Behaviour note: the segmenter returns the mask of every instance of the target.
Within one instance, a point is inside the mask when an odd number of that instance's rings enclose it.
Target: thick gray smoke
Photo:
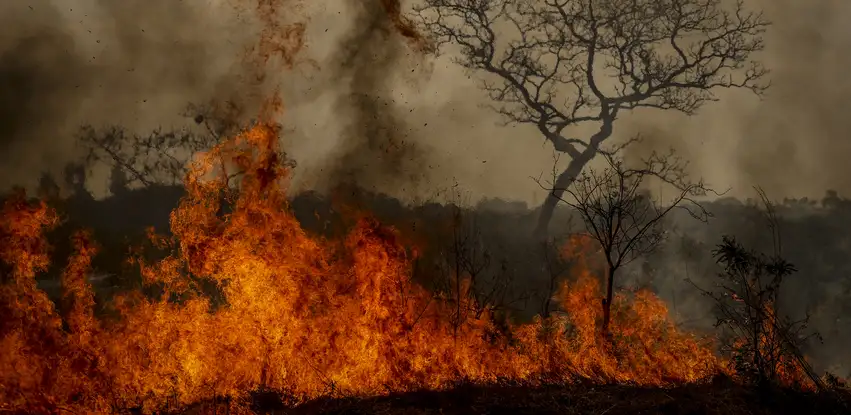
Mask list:
[[[774,69],[772,76],[775,86],[767,100],[749,115],[754,122],[746,124],[740,136],[735,163],[739,166],[742,181],[761,184],[772,194],[795,196],[822,197],[826,189],[835,189],[846,195],[851,193],[851,177],[848,173],[847,157],[851,152],[851,121],[845,111],[845,105],[851,93],[851,84],[847,79],[847,70],[851,65],[851,58],[847,52],[851,43],[851,31],[846,23],[851,16],[851,3],[840,1],[799,2],[785,1],[763,1],[776,23],[770,40],[772,44],[767,61]]]
[[[308,54],[319,63],[317,71],[308,67],[286,75],[289,90],[285,102],[291,109],[285,121],[298,131],[289,137],[289,146],[303,168],[304,187],[326,186],[354,178],[366,186],[394,191],[422,182],[445,184],[457,179],[475,198],[493,196],[539,203],[543,193],[528,177],[550,172],[551,152],[531,127],[501,127],[499,117],[481,106],[488,103],[474,81],[446,57],[424,62],[393,31],[379,1],[311,2],[313,16],[308,23]],[[80,124],[120,124],[137,130],[183,122],[179,115],[187,103],[225,97],[239,89],[235,67],[244,41],[254,28],[230,8],[217,2],[76,0],[69,2],[34,0],[0,5],[3,35],[0,39],[0,144],[2,151],[0,186],[31,184],[42,169],[63,164],[74,154],[72,133]],[[674,146],[694,164],[694,170],[722,190],[732,186],[732,195],[746,195],[753,184],[763,185],[771,196],[820,196],[828,187],[849,194],[851,186],[844,169],[845,137],[851,128],[841,108],[848,86],[845,80],[847,34],[844,23],[851,15],[851,5],[838,1],[812,2],[749,0],[750,6],[764,8],[773,25],[768,34],[765,61],[772,70],[773,87],[763,103],[744,93],[721,93],[722,102],[708,105],[698,116],[688,118],[665,112],[642,112],[623,117],[615,133],[622,137],[641,131],[647,138],[646,146],[636,150]]]
[[[400,90],[426,82],[429,77],[421,75],[428,70],[428,59],[418,53],[399,32],[382,1],[350,0],[325,4],[317,9],[308,26],[306,55],[317,62],[316,68],[305,77],[293,76],[285,101],[293,110],[284,120],[296,130],[284,138],[287,147],[300,164],[296,172],[301,188],[308,187],[329,191],[340,185],[356,184],[360,187],[400,195],[415,195],[414,189],[423,186],[429,172],[428,163],[438,158],[431,150],[425,137],[416,135],[417,128],[429,123]]]
[[[406,186],[416,186],[423,177],[421,173],[423,163],[432,157],[416,142],[410,138],[410,120],[405,119],[404,105],[394,97],[392,89],[393,73],[405,64],[405,59],[412,52],[403,38],[395,30],[380,1],[350,1],[348,17],[352,26],[338,45],[337,61],[328,68],[341,83],[338,87],[342,94],[338,99],[335,111],[345,120],[341,146],[332,156],[327,179],[331,185],[343,182],[356,183],[362,187],[395,192],[402,190]]]
[[[234,30],[236,19],[223,13],[226,7],[198,2],[162,0],[133,0],[116,2],[107,0],[75,0],[71,1],[30,0],[17,2],[3,2],[0,6],[0,59],[0,186],[32,185],[41,171],[61,169],[62,165],[77,156],[74,134],[82,124],[121,125],[132,130],[148,130],[161,125],[167,127],[182,122],[181,113],[189,102],[203,103],[215,97],[225,96],[238,87],[238,74],[231,70],[239,57],[240,41],[250,30]],[[101,183],[91,183],[96,189]]]

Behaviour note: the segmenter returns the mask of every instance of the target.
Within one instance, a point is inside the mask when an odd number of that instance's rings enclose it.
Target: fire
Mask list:
[[[764,316],[759,324],[752,327],[753,332],[735,339],[732,345],[732,358],[727,364],[731,371],[745,377],[768,379],[773,380],[787,386],[812,391],[818,391],[821,385],[818,385],[811,367],[803,355],[799,350],[793,350],[789,354],[789,347],[796,347],[787,340],[796,334],[784,332],[776,312],[770,305],[764,305],[762,312]],[[735,301],[743,302],[739,297]],[[824,382],[823,378],[818,382]],[[836,378],[841,381],[845,379]]]
[[[35,278],[49,267],[50,247],[45,234],[60,222],[54,209],[19,194],[6,201],[0,216],[0,315],[0,411],[108,413],[133,408],[149,412],[184,406],[216,397],[230,397],[235,404],[255,390],[274,391],[296,403],[320,396],[362,396],[424,388],[443,389],[459,382],[570,382],[581,379],[654,385],[701,381],[727,369],[707,342],[676,330],[663,303],[649,291],[618,295],[613,305],[611,341],[598,336],[602,316],[599,281],[583,258],[589,255],[576,240],[564,254],[574,257],[573,279],[563,284],[557,296],[563,312],[528,323],[501,327],[488,313],[457,325],[451,321],[456,304],[441,300],[411,280],[411,259],[397,231],[366,217],[340,241],[306,234],[288,208],[285,193],[289,167],[277,146],[279,130],[262,122],[199,157],[185,183],[188,194],[171,213],[171,235],[150,235],[153,246],[167,255],[152,259],[139,255],[130,258],[142,275],[148,292],[117,295],[104,315],[96,314],[93,290],[86,278],[98,246],[85,231],[74,235],[75,252],[63,270],[63,298],[57,305],[35,286]],[[256,7],[266,26],[251,61],[262,67],[275,55],[285,66],[302,46],[302,24],[284,29],[277,25],[278,2],[263,0]],[[216,176],[221,159],[245,173],[236,192]],[[398,2],[381,0],[398,31],[412,40],[420,39],[399,15]],[[214,282],[222,297],[215,302],[198,290],[199,281]],[[282,105],[272,98],[264,110],[275,113]]]
[[[63,410],[109,412],[116,408],[142,407],[146,412],[223,396],[238,398],[258,389],[273,390],[298,401],[325,395],[369,395],[423,388],[445,388],[459,381],[492,382],[507,380],[534,383],[544,381],[568,382],[577,378],[655,385],[702,380],[716,373],[722,365],[705,343],[675,330],[661,301],[646,291],[617,298],[613,320],[614,343],[610,344],[598,335],[600,293],[596,278],[577,260],[574,282],[564,285],[559,295],[563,314],[512,327],[501,335],[490,315],[467,321],[456,330],[449,318],[454,305],[433,300],[431,293],[410,281],[411,265],[395,231],[366,218],[342,240],[330,241],[307,235],[287,208],[284,188],[288,170],[275,149],[277,130],[260,124],[203,156],[185,182],[189,194],[171,214],[172,237],[153,236],[155,244],[171,254],[157,261],[135,258],[148,286],[163,288],[159,295],[124,294],[114,299],[112,319],[95,315],[92,289],[85,279],[96,246],[84,232],[74,236],[76,252],[63,273],[64,297],[58,308],[34,284],[35,275],[46,268],[48,245],[42,233],[57,223],[55,213],[43,203],[32,203],[19,196],[6,203],[2,218],[2,259],[10,268],[10,278],[0,289],[0,307],[9,318],[0,325],[0,395],[1,409],[53,412]],[[230,213],[222,213],[223,183],[208,174],[224,154],[247,173],[237,194],[229,201]],[[199,278],[217,283],[225,302],[215,307],[192,287]]]

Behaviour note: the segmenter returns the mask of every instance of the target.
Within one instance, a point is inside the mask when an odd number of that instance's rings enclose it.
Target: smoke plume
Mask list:
[[[529,126],[502,127],[498,116],[482,106],[488,103],[476,84],[476,74],[466,74],[445,56],[435,60],[421,57],[400,32],[386,8],[388,1],[313,2],[306,51],[319,65],[289,74],[286,122],[295,129],[287,144],[300,163],[304,187],[332,187],[341,181],[358,181],[362,186],[391,191],[412,188],[414,183],[444,184],[457,179],[477,199],[485,195],[541,203],[543,192],[529,177],[549,174],[553,153]],[[66,163],[75,154],[73,133],[81,124],[117,124],[141,130],[182,123],[180,114],[187,103],[231,96],[241,89],[236,61],[255,25],[220,2],[76,0],[72,3],[33,0],[0,5],[3,35],[0,39],[0,134],[2,186],[31,183],[40,171]],[[803,2],[748,0],[749,6],[763,9],[774,24],[767,34],[767,47],[763,58],[772,71],[773,87],[763,102],[740,92],[718,94],[722,102],[709,104],[695,117],[649,111],[625,115],[615,130],[619,138],[642,132],[648,140],[632,151],[641,154],[652,149],[674,147],[693,163],[694,171],[720,189],[732,188],[731,196],[746,196],[754,184],[762,185],[771,196],[820,196],[828,189],[851,193],[844,160],[847,145],[841,138],[851,131],[841,105],[851,86],[843,79],[848,38],[844,23],[851,15],[851,6],[839,1]],[[403,13],[415,1],[402,2]]]
[[[105,0],[58,2],[46,0],[32,0],[19,2],[4,2],[0,9],[1,36],[0,45],[0,178],[0,186],[31,185],[41,171],[60,169],[62,165],[78,156],[73,135],[81,125],[120,125],[132,130],[149,130],[158,126],[168,127],[183,121],[181,114],[189,102],[201,103],[220,96],[225,96],[238,88],[238,73],[232,70],[242,46],[240,42],[250,30],[235,31],[238,19],[223,13],[226,7],[198,2],[159,0],[150,1],[134,0],[116,2]]]

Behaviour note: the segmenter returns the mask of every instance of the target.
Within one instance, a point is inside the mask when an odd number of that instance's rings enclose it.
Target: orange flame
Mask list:
[[[326,240],[308,235],[288,209],[284,191],[289,171],[277,147],[279,130],[262,122],[201,156],[184,182],[189,193],[171,213],[171,237],[151,235],[154,245],[170,254],[159,260],[134,259],[148,288],[161,290],[158,295],[124,294],[112,299],[112,316],[96,316],[92,288],[86,279],[96,247],[86,232],[74,236],[76,251],[63,272],[63,298],[59,308],[35,285],[35,277],[49,266],[49,246],[43,234],[58,223],[57,214],[45,205],[18,195],[5,202],[0,219],[0,260],[5,265],[0,293],[0,339],[0,411],[109,413],[124,408],[139,408],[148,413],[218,397],[241,398],[260,388],[275,391],[297,402],[324,395],[368,395],[422,388],[445,388],[459,381],[569,382],[579,378],[656,385],[702,380],[726,369],[706,342],[675,330],[663,303],[649,291],[617,296],[613,307],[611,344],[598,336],[601,318],[599,283],[583,259],[588,252],[575,252],[574,278],[557,293],[563,313],[500,330],[491,315],[465,320],[458,328],[452,321],[454,304],[434,299],[432,293],[411,281],[411,264],[396,232],[366,217],[342,240]],[[259,0],[255,9],[267,27],[253,53],[259,67],[278,53],[284,66],[293,64],[292,55],[302,47],[303,26],[279,27],[277,1]],[[215,166],[225,157],[246,173],[235,195],[216,177]],[[419,39],[399,16],[397,2],[382,0],[397,29],[413,40]],[[224,298],[216,305],[195,288],[199,279],[215,282]],[[270,121],[282,106],[274,94],[260,120]],[[226,195],[229,213],[223,213],[222,195]],[[586,246],[575,240],[569,247]]]
[[[490,315],[467,321],[456,332],[449,320],[451,307],[410,281],[410,264],[394,230],[365,219],[342,241],[328,241],[307,236],[287,208],[283,185],[288,170],[276,156],[276,130],[261,124],[203,156],[186,180],[188,195],[171,214],[173,236],[155,241],[173,253],[165,259],[151,262],[138,259],[147,284],[164,286],[163,296],[121,295],[113,301],[121,318],[106,320],[94,317],[91,288],[84,278],[95,247],[84,233],[74,237],[77,251],[64,272],[64,305],[60,313],[34,285],[35,274],[46,266],[46,244],[40,232],[56,222],[49,208],[15,198],[3,209],[3,260],[13,267],[12,282],[2,285],[0,307],[15,317],[1,327],[0,343],[6,352],[0,359],[0,410],[55,411],[65,408],[108,413],[112,408],[141,407],[150,412],[174,404],[184,405],[218,396],[240,397],[260,388],[270,389],[299,400],[330,394],[366,395],[423,388],[442,388],[460,380],[491,382],[503,379],[532,382],[569,381],[577,377],[655,385],[704,379],[719,370],[719,362],[702,342],[674,330],[663,304],[649,292],[617,297],[613,322],[615,347],[602,343],[597,333],[600,318],[598,284],[589,272],[577,265],[575,282],[564,286],[559,295],[564,315],[511,327],[508,335],[499,336]],[[229,214],[220,214],[221,180],[204,179],[223,153],[248,172]],[[212,312],[210,300],[191,290],[193,277],[216,281],[224,295],[225,304]]]
[[[762,320],[755,333],[747,333],[751,338],[739,338],[734,340],[732,358],[727,364],[730,373],[737,373],[737,365],[743,365],[745,370],[738,369],[745,376],[750,372],[750,376],[756,374],[760,365],[765,373],[761,374],[785,386],[807,390],[816,391],[818,387],[806,366],[806,360],[802,355],[801,360],[794,359],[795,354],[788,354],[786,334],[782,333],[777,325],[778,317],[774,309],[768,305],[765,305]],[[743,301],[736,297],[735,301]]]

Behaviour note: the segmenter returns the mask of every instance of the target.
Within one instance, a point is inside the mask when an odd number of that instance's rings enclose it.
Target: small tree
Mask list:
[[[769,86],[763,80],[768,71],[751,57],[763,48],[762,34],[769,24],[760,13],[746,10],[743,0],[580,0],[422,0],[414,13],[424,31],[432,35],[439,50],[450,44],[461,49],[456,61],[467,70],[484,72],[483,87],[495,104],[493,108],[509,122],[533,125],[553,148],[571,159],[565,169],[559,173],[539,216],[535,234],[545,236],[555,208],[563,193],[591,160],[600,153],[602,144],[612,136],[614,122],[622,112],[640,108],[671,110],[693,115],[707,102],[717,100],[714,91],[738,87],[760,94]],[[594,132],[584,139],[567,129],[580,125],[593,125]]]
[[[451,319],[456,332],[466,321],[480,319],[484,314],[507,313],[517,305],[527,300],[530,294],[524,290],[518,290],[513,271],[509,269],[506,258],[500,256],[500,252],[491,252],[496,246],[489,244],[476,212],[464,207],[463,196],[455,184],[449,197],[454,202],[449,204],[449,226],[446,245],[437,246],[440,252],[436,270],[438,277],[434,288],[443,299],[456,306]]]
[[[598,243],[606,263],[606,296],[602,301],[604,319],[602,329],[603,335],[608,335],[615,279],[623,266],[655,249],[665,240],[667,233],[662,220],[674,209],[682,209],[694,218],[705,221],[710,215],[695,198],[708,192],[703,182],[690,182],[684,170],[685,166],[674,154],[654,155],[644,161],[640,168],[628,168],[623,160],[606,154],[607,168],[600,170],[592,169],[582,174],[560,193],[567,195],[561,200],[574,209],[584,224],[584,231]],[[660,197],[655,200],[642,188],[650,177],[660,180],[674,189],[673,196],[665,200]]]
[[[773,252],[769,255],[745,248],[732,237],[726,235],[712,254],[724,269],[719,275],[721,281],[714,290],[700,289],[704,294],[713,299],[720,314],[717,325],[726,328],[731,339],[725,348],[732,355],[734,368],[740,376],[759,385],[809,381],[822,390],[826,386],[804,359],[800,346],[811,336],[819,337],[817,333],[803,334],[810,317],[794,320],[783,316],[780,303],[780,293],[783,281],[797,271],[794,265],[783,259],[778,217],[774,213],[773,206],[762,191],[758,189],[774,245]]]

